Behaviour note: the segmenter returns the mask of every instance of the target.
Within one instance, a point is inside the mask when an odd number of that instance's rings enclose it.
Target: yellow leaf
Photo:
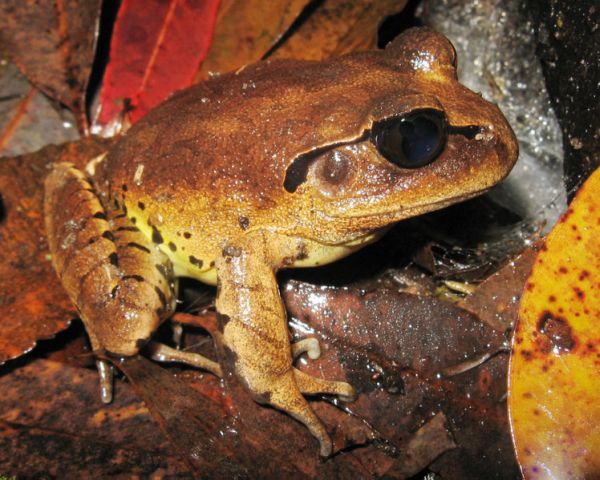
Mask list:
[[[526,479],[579,479],[600,478],[600,168],[586,182],[567,211],[549,235],[536,260],[521,300],[518,325],[515,330],[510,370],[509,405],[514,440],[521,469]]]

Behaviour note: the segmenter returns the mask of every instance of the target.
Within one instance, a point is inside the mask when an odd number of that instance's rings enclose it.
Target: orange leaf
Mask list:
[[[207,79],[210,74],[223,73],[237,69],[247,64],[258,61],[290,27],[310,1],[308,0],[273,0],[266,2],[259,0],[223,0],[218,15],[212,46],[195,80],[197,82]]]
[[[364,0],[349,2],[342,0],[330,0],[321,3],[311,16],[295,30],[291,36],[283,41],[280,47],[276,49],[270,58],[288,58],[320,60],[334,56],[338,56],[354,51],[373,49],[377,46],[378,29],[383,19],[390,15],[400,12],[405,6],[408,0]]]
[[[521,468],[525,478],[596,478],[600,473],[600,322],[600,204],[600,170],[597,170],[581,188],[571,206],[550,234],[536,261],[521,301],[518,324],[514,337],[510,376],[510,394],[509,403],[514,439]]]

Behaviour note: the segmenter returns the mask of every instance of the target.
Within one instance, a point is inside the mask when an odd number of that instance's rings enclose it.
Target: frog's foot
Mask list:
[[[113,396],[113,381],[114,371],[112,366],[107,361],[103,360],[97,360],[96,364],[99,376],[100,384],[100,389],[101,399],[103,403],[107,404],[112,402]]]
[[[146,348],[153,360],[161,362],[177,362],[209,371],[219,377],[222,377],[222,370],[219,364],[199,354],[177,350],[157,342],[151,341]]]
[[[355,400],[357,395],[355,390],[349,383],[337,381],[332,381],[314,377],[295,368],[293,369],[297,386],[302,393],[308,395],[323,394],[336,395],[341,401],[350,402]]]
[[[356,396],[356,392],[352,386],[346,382],[330,381],[311,376],[295,368],[294,373],[297,385],[301,392],[308,395],[321,394],[336,395],[340,400],[349,402],[355,400]],[[315,360],[319,358],[321,354],[319,343],[316,338],[306,338],[291,345],[292,356],[294,360],[304,353],[306,353],[310,359]]]
[[[292,375],[284,375],[266,393],[262,395],[270,405],[283,411],[305,425],[313,436],[318,440],[320,447],[320,456],[327,457],[331,455],[333,447],[332,442],[327,431],[321,422],[312,410],[306,400],[300,392]]]
[[[315,338],[305,338],[291,345],[292,357],[294,360],[304,353],[306,353],[310,359],[315,360],[319,358],[321,354],[320,346],[318,340]]]

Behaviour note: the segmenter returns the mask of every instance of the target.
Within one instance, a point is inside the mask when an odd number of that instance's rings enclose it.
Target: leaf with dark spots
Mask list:
[[[290,36],[285,38],[277,47],[269,58],[290,58],[318,60],[341,55],[354,51],[362,51],[376,48],[377,44],[378,27],[383,19],[399,12],[406,6],[407,0],[368,0],[352,1],[331,0],[322,2],[315,7],[308,19],[297,28]]]
[[[95,114],[94,124],[96,128],[111,130],[122,121],[124,113],[129,121],[134,122],[175,91],[190,86],[211,44],[214,24],[220,0],[184,0],[178,1],[142,0],[124,0],[120,6],[113,33],[110,49],[110,60],[106,70],[100,94],[99,110]]]
[[[62,103],[72,110],[76,117],[82,131],[86,131],[88,124],[85,110],[86,106],[85,95],[94,55],[101,4],[100,0],[59,2],[24,2],[17,0],[7,0],[0,3],[0,33],[3,44],[15,62],[33,84],[50,97]]]
[[[514,478],[518,472],[511,443],[505,404],[502,400],[506,393],[505,381],[508,357],[500,352],[504,339],[503,334],[483,324],[473,315],[449,303],[430,296],[418,296],[383,287],[370,289],[318,287],[291,281],[285,287],[286,304],[293,318],[291,323],[296,336],[305,337],[307,331],[313,331],[321,338],[322,354],[320,360],[303,363],[301,368],[307,372],[352,383],[359,391],[359,398],[348,406],[353,413],[373,427],[380,442],[403,452],[411,441],[414,432],[440,410],[446,415],[457,447],[443,454],[433,464],[431,458],[423,465],[447,478],[477,479],[489,474],[489,462],[503,466],[492,478]]]
[[[159,473],[180,478],[192,478],[184,463],[171,454],[168,441],[159,429],[146,408],[126,382],[117,382],[118,394],[112,404],[106,406],[100,401],[97,374],[95,370],[76,368],[52,361],[36,360],[17,369],[2,368],[0,379],[0,471],[23,478],[46,478],[49,472],[60,470],[60,477],[79,478],[105,478],[124,473],[147,478]]]
[[[75,309],[63,290],[55,273],[48,255],[42,210],[43,194],[43,180],[52,162],[69,161],[81,165],[104,150],[108,142],[90,138],[83,142],[48,147],[34,154],[5,159],[0,164],[0,191],[5,211],[4,218],[0,225],[0,237],[3,247],[0,253],[0,363],[19,356],[33,348],[38,340],[50,338],[67,327],[72,318],[77,316]]]
[[[597,170],[580,189],[570,207],[548,236],[536,259],[523,294],[519,311],[519,319],[513,338],[509,397],[511,419],[518,458],[525,478],[596,478],[600,472],[600,361],[600,288],[600,208],[598,201],[600,194],[600,170]]]
[[[0,156],[6,156],[17,155],[35,151],[50,143],[60,143],[76,140],[78,136],[73,115],[68,111],[51,102],[41,91],[31,85],[12,62],[5,60],[0,53]]]

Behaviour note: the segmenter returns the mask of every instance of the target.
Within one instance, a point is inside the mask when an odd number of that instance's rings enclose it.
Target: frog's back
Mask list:
[[[320,146],[352,138],[369,113],[373,95],[385,95],[376,76],[386,75],[390,77],[390,90],[399,88],[392,80],[394,73],[383,61],[383,52],[370,52],[334,60],[328,63],[291,60],[283,60],[253,65],[238,73],[226,74],[178,93],[149,114],[129,131],[110,153],[108,165],[117,190],[122,183],[133,189],[138,187],[160,198],[174,194],[173,183],[185,190],[212,192],[217,195],[230,195],[234,189],[241,200],[265,206],[281,191],[287,166],[299,155]],[[365,97],[357,104],[356,100],[359,90]],[[369,88],[371,82],[377,82],[378,88]],[[362,103],[365,111],[359,111]],[[137,185],[131,185],[135,177]]]

